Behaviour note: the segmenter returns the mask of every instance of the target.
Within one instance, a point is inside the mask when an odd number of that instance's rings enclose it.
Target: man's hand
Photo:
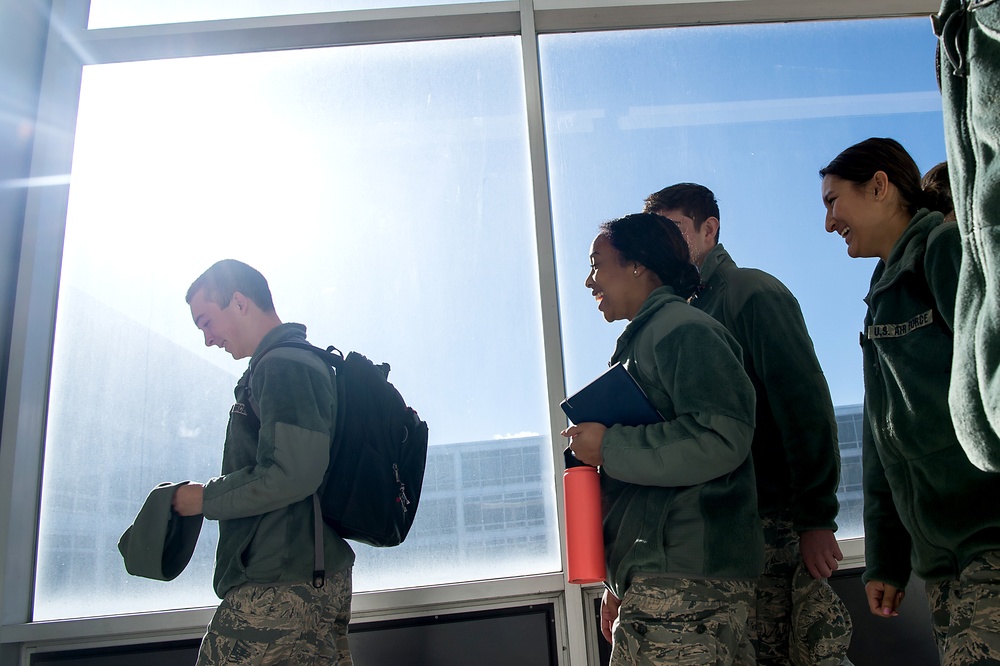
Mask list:
[[[621,601],[613,594],[609,590],[605,589],[601,604],[600,619],[600,626],[602,634],[609,643],[613,643],[613,627],[618,618]]]
[[[866,583],[865,590],[871,612],[875,615],[881,617],[895,617],[905,595],[905,591],[887,583],[873,580]]]
[[[204,487],[202,484],[188,483],[177,487],[172,500],[172,506],[175,512],[182,516],[194,516],[202,513]]]
[[[815,579],[828,578],[839,568],[839,561],[843,559],[843,554],[832,530],[810,530],[799,533],[800,542],[799,547],[803,561],[811,575]]]
[[[562,431],[560,435],[569,438],[569,446],[578,460],[592,466],[596,467],[604,464],[601,452],[601,447],[604,434],[607,429],[603,424],[589,422],[572,426]]]

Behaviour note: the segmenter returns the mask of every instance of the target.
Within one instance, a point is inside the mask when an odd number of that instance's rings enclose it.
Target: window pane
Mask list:
[[[818,169],[849,145],[870,136],[893,136],[908,148],[924,171],[944,158],[941,110],[933,69],[935,40],[926,19],[887,20],[703,27],[543,36],[539,38],[567,384],[572,391],[603,371],[623,324],[606,325],[583,286],[588,270],[589,245],[600,221],[641,210],[646,196],[672,183],[693,180],[715,191],[722,211],[721,240],[739,265],[764,269],[781,279],[799,299],[837,406],[860,413],[863,392],[858,334],[865,314],[863,301],[875,262],[848,259],[842,241],[824,233]],[[842,494],[841,538],[861,534],[860,504]],[[856,439],[844,440],[844,462],[854,460]]]
[[[88,28],[92,29],[200,21],[357,10],[428,6],[444,4],[465,4],[475,2],[488,2],[496,0],[262,0],[169,0],[91,0]]]
[[[519,42],[502,38],[310,50],[95,66],[84,70],[56,328],[43,486],[34,619],[211,605],[216,525],[207,521],[193,561],[179,579],[167,584],[127,576],[115,545],[151,488],[162,480],[205,480],[218,474],[232,389],[246,366],[216,348],[206,349],[183,298],[189,283],[215,260],[235,256],[259,268],[270,281],[279,317],[308,324],[310,340],[391,362],[393,382],[431,427],[426,493],[408,542],[394,549],[357,548],[356,591],[557,571],[560,565],[541,340],[540,305]]]

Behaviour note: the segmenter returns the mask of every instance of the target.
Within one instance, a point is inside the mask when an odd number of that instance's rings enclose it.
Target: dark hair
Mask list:
[[[195,295],[204,288],[206,299],[224,309],[230,304],[233,294],[238,291],[248,297],[265,313],[275,312],[272,297],[266,280],[260,272],[245,263],[231,259],[227,259],[216,262],[192,283],[186,294],[186,301],[189,305]]]
[[[928,197],[933,197],[936,201],[938,207],[932,207],[946,215],[954,212],[954,205],[951,192],[950,179],[947,160],[939,163],[926,172],[921,180],[921,187]]]
[[[824,168],[819,171],[821,177],[832,175],[860,185],[869,182],[878,170],[885,172],[889,180],[898,190],[904,206],[912,217],[920,208],[940,209],[940,196],[922,190],[920,171],[912,157],[898,142],[890,138],[877,138],[873,137],[853,145],[842,152]]]
[[[645,201],[644,213],[657,213],[661,210],[680,210],[686,216],[692,219],[696,230],[700,229],[703,223],[711,216],[721,220],[718,204],[713,192],[705,186],[693,183],[679,183],[668,187],[648,196]],[[719,240],[718,229],[714,237],[717,244]]]
[[[687,298],[693,294],[699,283],[698,269],[690,262],[689,249],[677,226],[668,219],[654,213],[637,213],[602,223],[599,228],[599,235],[605,238],[620,254],[622,263],[636,262],[651,270],[666,285],[672,287],[679,296]]]

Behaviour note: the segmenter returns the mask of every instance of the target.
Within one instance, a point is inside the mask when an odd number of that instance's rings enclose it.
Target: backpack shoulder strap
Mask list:
[[[261,360],[271,351],[278,348],[294,348],[303,349],[314,353],[329,366],[334,374],[343,361],[343,356],[336,348],[332,346],[325,350],[304,341],[282,341],[269,346],[250,361],[249,373],[245,390],[247,401],[259,425],[259,409],[250,387],[254,370]],[[312,584],[314,588],[319,589],[325,585],[325,560],[323,528],[324,523],[322,516],[318,494],[314,493],[312,497],[313,513],[314,548],[314,566]]]
[[[245,390],[247,401],[255,415],[259,416],[259,409],[255,398],[252,394],[251,385],[253,373],[257,366],[268,353],[279,348],[296,348],[312,352],[336,372],[341,366],[344,361],[343,354],[336,348],[331,346],[324,350],[305,341],[287,340],[277,342],[267,347],[250,361],[249,368],[249,373]]]
[[[315,354],[332,367],[338,367],[343,359],[343,355],[339,350],[332,346],[325,349],[315,346],[305,341],[289,340],[277,342],[267,347],[260,353],[253,358],[250,363],[250,369],[251,375],[255,368],[268,353],[279,348],[295,348],[307,350]]]

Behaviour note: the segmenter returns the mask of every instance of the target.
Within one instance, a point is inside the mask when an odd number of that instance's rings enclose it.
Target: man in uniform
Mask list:
[[[644,210],[669,218],[679,227],[690,248],[692,261],[701,271],[702,287],[692,304],[717,319],[732,333],[743,349],[744,366],[757,392],[756,425],[752,446],[758,493],[758,506],[765,534],[765,570],[757,585],[756,615],[751,620],[759,664],[841,664],[852,634],[849,612],[826,581],[843,557],[835,536],[840,460],[836,423],[831,396],[797,300],[779,280],[762,271],[738,267],[719,242],[720,213],[714,194],[706,187],[691,183],[679,183],[648,196]],[[822,585],[811,586],[793,611],[793,582],[800,567]],[[800,627],[793,617],[811,623]]]
[[[280,341],[305,341],[306,327],[278,319],[266,279],[256,270],[240,261],[225,260],[215,263],[191,285],[186,296],[195,325],[203,332],[206,345],[220,347],[237,359],[250,358],[254,369],[251,377],[249,367],[235,387],[236,402],[230,410],[221,475],[203,484],[180,485],[173,498],[174,511],[183,516],[203,514],[207,519],[220,521],[214,581],[215,591],[222,600],[202,642],[197,666],[232,664],[352,665],[347,639],[352,594],[351,577],[354,554],[349,545],[321,520],[314,497],[327,469],[337,406],[334,379],[328,367],[310,351],[283,347],[263,353]],[[325,565],[326,577],[313,577]]]

